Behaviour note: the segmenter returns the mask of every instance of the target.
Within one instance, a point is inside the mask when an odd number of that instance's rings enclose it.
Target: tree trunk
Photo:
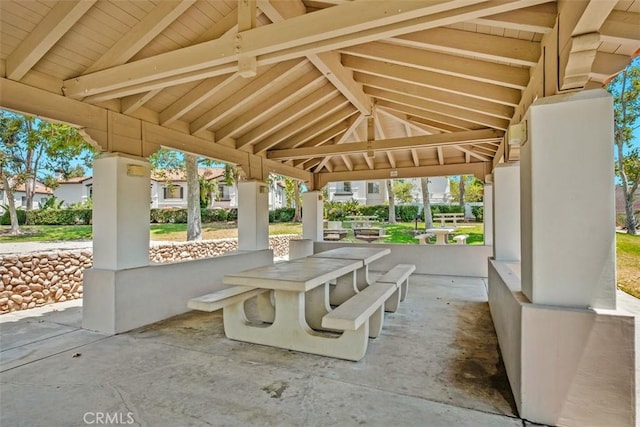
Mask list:
[[[200,207],[200,191],[198,175],[198,157],[190,154],[186,154],[185,158],[187,181],[188,220],[187,235],[187,241],[202,240],[201,214]]]
[[[637,226],[633,210],[633,194],[629,191],[628,179],[624,169],[624,162],[623,141],[619,140],[615,142],[618,154],[617,159],[618,163],[619,175],[621,179],[621,184],[625,206],[626,222],[627,234],[635,235],[637,231]]]
[[[428,178],[422,176],[421,180],[421,184],[423,203],[423,207],[425,223],[425,229],[433,228],[433,220],[430,205],[428,185]]]
[[[18,219],[16,211],[13,191],[10,186],[7,178],[4,173],[0,173],[4,190],[5,190],[7,196],[11,226],[10,233],[11,235],[15,235],[20,234]]]
[[[295,180],[294,185],[294,207],[295,211],[294,215],[293,222],[301,222],[302,220],[301,214],[300,197],[300,181]]]
[[[388,196],[389,208],[389,223],[391,224],[395,224],[396,222],[395,209],[395,200],[393,190],[392,180],[388,179],[390,180],[386,180]]]
[[[463,213],[464,211],[464,206],[465,200],[464,202],[465,190],[465,178],[462,174],[460,177],[459,188],[459,204],[463,209]]]

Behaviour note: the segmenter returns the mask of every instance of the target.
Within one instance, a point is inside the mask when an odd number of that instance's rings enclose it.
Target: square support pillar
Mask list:
[[[313,241],[323,241],[323,197],[321,191],[310,191],[302,194],[303,204],[303,239],[310,239]]]
[[[611,95],[599,89],[549,97],[537,100],[530,108],[526,118],[529,132],[528,141],[521,148],[522,272],[522,291],[533,303],[583,308],[615,309],[615,218],[614,214],[613,107]]]
[[[490,246],[493,245],[493,240],[494,236],[493,227],[494,220],[493,219],[493,184],[488,182],[484,184],[483,201],[483,214],[484,236],[484,245]]]
[[[95,159],[93,169],[93,267],[98,269],[118,270],[149,265],[150,186],[150,171],[149,162],[143,158],[117,153],[105,153]]]
[[[506,163],[496,166],[493,171],[494,184],[493,187],[493,232],[494,236],[493,243],[494,259],[501,261],[520,261],[520,247],[521,243],[520,234],[520,166],[518,161],[514,163]]]
[[[243,181],[238,184],[238,250],[251,250],[249,251],[268,249],[269,243],[269,214],[268,185],[263,182],[257,181]]]

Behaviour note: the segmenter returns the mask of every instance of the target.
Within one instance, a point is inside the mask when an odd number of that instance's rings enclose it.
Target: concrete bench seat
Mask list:
[[[268,292],[268,289],[257,288],[248,286],[240,286],[238,285],[225,288],[209,294],[190,299],[188,302],[188,308],[208,312],[212,312],[228,306],[262,294]]]
[[[365,322],[369,322],[369,337],[376,338],[381,331],[382,327],[384,311],[384,305],[386,301],[398,288],[392,283],[374,283],[350,298],[345,302],[334,309],[322,318],[322,327],[328,329],[348,331],[354,331],[360,328]]]
[[[381,277],[377,279],[377,283],[387,283],[394,284],[397,288],[395,293],[385,302],[385,311],[392,312],[396,311],[400,302],[405,300],[408,291],[409,277],[415,271],[416,266],[412,264],[398,264]]]
[[[470,236],[466,234],[461,234],[453,237],[453,240],[455,240],[457,244],[466,244],[466,239]]]

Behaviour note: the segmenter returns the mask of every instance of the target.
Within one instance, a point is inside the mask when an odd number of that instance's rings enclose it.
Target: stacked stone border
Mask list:
[[[93,261],[92,250],[85,250],[71,251],[54,251],[8,255],[0,258],[0,314],[42,306],[48,304],[82,298],[83,288],[83,271],[92,266]],[[151,263],[169,263],[218,256],[224,253],[237,250],[238,243],[236,238],[187,242],[165,243],[151,246],[149,255]],[[300,239],[301,235],[278,235],[269,237],[269,246],[274,252],[274,257],[287,256],[289,249],[289,240]]]

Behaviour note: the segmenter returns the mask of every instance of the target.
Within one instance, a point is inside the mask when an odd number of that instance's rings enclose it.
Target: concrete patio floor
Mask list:
[[[396,313],[386,313],[381,337],[371,341],[366,356],[358,363],[228,340],[224,336],[221,313],[191,312],[118,336],[107,336],[81,329],[81,308],[78,301],[0,316],[0,426],[71,426],[97,424],[98,414],[108,414],[124,424],[156,426],[333,426],[337,425],[414,426],[521,426],[530,424],[517,417],[488,308],[485,279],[477,278],[413,275],[407,299]]]

